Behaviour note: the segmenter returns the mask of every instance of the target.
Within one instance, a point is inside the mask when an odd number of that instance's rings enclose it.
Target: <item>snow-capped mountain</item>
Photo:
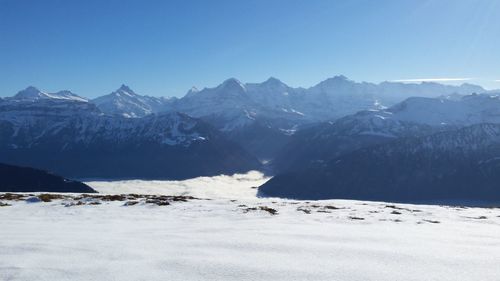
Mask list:
[[[421,130],[421,126],[424,125],[443,129],[461,127],[475,124],[486,123],[500,123],[500,97],[496,95],[482,94],[473,94],[469,95],[457,96],[453,95],[436,98],[415,97],[409,98],[389,108],[377,110],[373,110],[361,111],[357,113],[337,120],[334,124],[336,129],[345,128],[350,131],[343,131],[343,134],[354,135],[374,135],[392,137],[396,137],[407,136],[409,132],[416,129]],[[413,127],[417,125],[418,128]]]
[[[23,90],[18,92],[15,96],[11,98],[7,98],[7,100],[11,100],[15,101],[18,100],[27,101],[50,100],[60,100],[77,101],[84,102],[88,101],[88,100],[77,95],[69,91],[65,90],[54,93],[49,93],[43,92],[32,86],[30,86]]]
[[[383,109],[410,96],[422,95],[428,97],[447,96],[446,104],[450,103],[466,94],[486,91],[480,87],[468,84],[457,86],[446,86],[434,83],[409,84],[386,82],[378,84],[363,82],[359,84],[343,76],[336,76],[309,88],[294,88],[273,77],[261,83],[243,83],[234,78],[228,79],[216,87],[198,90],[194,87],[188,91],[184,97],[171,99],[143,96],[136,93],[128,87],[124,85],[112,93],[89,101],[67,91],[55,93],[46,93],[30,87],[11,98],[6,98],[1,102],[3,107],[15,107],[7,111],[12,115],[23,115],[19,111],[25,111],[28,116],[34,112],[58,116],[71,116],[75,110],[83,114],[117,116],[129,118],[139,118],[162,112],[182,112],[190,116],[201,119],[224,133],[226,137],[242,146],[246,150],[262,160],[274,159],[295,132],[318,122],[333,121],[361,110],[372,110],[382,117],[368,116],[369,122],[377,124],[391,112]],[[368,124],[356,119],[359,129]],[[384,129],[393,121],[383,121]],[[451,125],[455,119],[445,120]],[[376,130],[381,136],[387,132]],[[397,130],[400,126],[395,124],[393,129]],[[47,110],[46,104],[50,104],[50,110]],[[357,144],[352,147],[357,148],[361,144]],[[400,121],[407,121],[402,116]]]
[[[183,114],[174,112],[148,115],[142,118],[130,118],[102,113],[93,103],[74,99],[44,98],[40,99],[27,99],[23,97],[11,97],[0,102],[0,162],[46,169],[68,177],[98,177],[107,178],[128,177],[151,178],[184,178],[196,176],[249,171],[259,167],[257,160],[235,144],[229,141],[216,130],[206,123]]]
[[[215,120],[219,116],[224,119],[238,117],[239,113],[243,112],[252,106],[252,102],[246,92],[245,86],[242,83],[235,79],[228,79],[218,86],[214,88],[206,88],[200,91],[189,91],[188,94],[174,103],[175,110],[186,113],[194,117],[210,117]],[[219,126],[221,129],[226,130],[236,127],[238,123],[237,120],[232,122],[232,124],[226,123],[224,127]],[[241,120],[245,122],[252,120],[251,118],[245,118]],[[244,125],[247,123],[243,123],[240,125]]]
[[[153,97],[140,95],[124,85],[110,94],[90,100],[105,115],[116,115],[129,118],[137,118],[161,112],[182,112],[194,117],[202,119],[223,132],[231,139],[262,160],[273,159],[292,134],[306,125],[318,122],[331,121],[356,112],[369,109],[377,110],[385,108],[412,96],[436,97],[442,95],[449,96],[453,94],[457,96],[486,91],[480,87],[468,84],[457,86],[447,86],[435,83],[410,84],[387,82],[378,84],[362,82],[358,83],[343,76],[338,76],[324,80],[311,88],[294,88],[273,77],[261,83],[243,83],[233,77],[213,88],[206,88],[199,90],[195,87],[191,88],[182,99],[173,98]],[[68,91],[63,91],[56,93],[44,93],[32,86],[17,94],[14,100],[70,100],[86,102],[87,100]]]
[[[375,114],[401,121],[417,122],[435,126],[444,125],[457,125],[461,126],[489,122],[496,123],[500,122],[500,97],[495,95],[479,94],[465,95],[460,98],[441,98],[437,99],[425,98],[411,98],[386,111],[381,111]]]
[[[44,118],[52,118],[58,121],[63,121],[67,118],[72,118],[75,116],[98,115],[104,114],[93,104],[86,99],[78,96],[68,91],[61,91],[57,93],[45,93],[33,87],[29,87],[13,96],[0,100],[0,117],[4,120],[18,124],[19,128],[26,127],[35,122]],[[40,124],[40,129],[45,126]]]
[[[205,88],[199,91],[191,91],[184,97],[172,103],[172,109],[205,120],[223,132],[231,139],[237,142],[250,152],[262,159],[270,158],[274,154],[275,148],[286,141],[288,132],[298,124],[305,122],[304,115],[293,108],[289,103],[290,95],[295,95],[292,89],[275,79],[271,79],[261,84],[244,84],[232,77],[215,88]]]
[[[372,109],[376,110],[385,108],[412,96],[437,97],[441,95],[462,95],[486,91],[480,87],[468,84],[457,86],[447,86],[435,83],[410,84],[386,82],[378,84],[364,82],[360,83],[355,82],[343,76],[335,76],[307,89],[290,87],[276,78],[272,77],[261,83],[243,83],[234,78],[228,79],[218,86],[213,88],[205,88],[201,90],[192,89],[184,97],[172,102],[170,110],[184,112],[191,116],[202,118],[227,134],[231,138],[262,159],[268,159],[273,158],[279,149],[298,128],[311,123],[335,120],[344,116],[363,110]],[[267,135],[258,134],[250,132],[263,132]]]
[[[428,135],[435,132],[448,130],[470,125],[484,123],[500,123],[500,98],[494,95],[482,94],[474,94],[459,97],[455,96],[434,98],[414,97],[386,109],[362,111],[339,119],[334,122],[323,123],[304,130],[294,135],[288,144],[278,153],[274,163],[276,170],[281,172],[290,169],[299,169],[306,165],[314,163],[322,163],[336,157],[363,147],[391,141],[397,138]]]
[[[192,116],[199,117],[209,120],[216,126],[223,131],[231,131],[252,124],[257,120],[265,120],[278,126],[282,125],[287,126],[294,123],[303,118],[304,115],[290,107],[288,92],[293,92],[293,90],[281,82],[275,79],[270,79],[262,84],[243,84],[238,79],[231,78],[214,88],[205,88],[200,91],[191,91],[184,97],[178,100],[173,104],[173,108],[178,111],[187,113]]]
[[[335,76],[307,89],[290,87],[276,78],[272,77],[261,83],[243,83],[234,78],[228,79],[215,88],[206,88],[202,90],[192,89],[182,98],[175,102],[173,108],[196,117],[211,117],[221,122],[221,124],[214,124],[227,132],[249,124],[260,118],[272,120],[277,119],[286,119],[291,124],[295,124],[325,121],[330,121],[365,109],[380,109],[394,104],[412,96],[435,97],[443,95],[448,96],[453,94],[464,95],[486,92],[483,88],[469,84],[464,84],[460,86],[450,86],[433,83],[410,84],[386,82],[378,84],[364,82],[360,83],[355,82],[343,76]]]
[[[426,136],[399,139],[390,143],[360,149],[333,159],[320,166],[310,167],[276,176],[259,188],[262,194],[289,198],[312,199],[323,199],[342,198],[347,199],[391,201],[407,201],[411,202],[444,200],[493,201],[500,201],[500,190],[497,185],[500,180],[500,124],[478,124],[456,130],[440,132]]]
[[[132,118],[142,117],[151,114],[169,110],[168,109],[169,99],[161,97],[155,97],[145,96],[137,94],[126,85],[122,85],[119,89],[107,95],[91,100],[92,103],[96,104],[99,109],[103,112],[110,115],[119,115]]]

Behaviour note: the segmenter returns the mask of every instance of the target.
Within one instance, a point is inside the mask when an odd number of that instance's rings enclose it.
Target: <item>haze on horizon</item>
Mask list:
[[[183,96],[190,87],[213,87],[228,78],[235,77],[244,82],[262,82],[273,75],[291,86],[309,87],[329,77],[341,74],[353,80],[373,82],[390,81],[412,82],[429,81],[454,84],[469,83],[477,84],[489,89],[500,88],[500,52],[500,2],[493,0],[469,1],[438,0],[418,1],[283,1],[167,1],[56,1],[0,0],[0,96],[10,96],[31,84],[49,92],[68,89],[82,96],[93,97],[109,93],[124,83],[139,93],[156,96]]]

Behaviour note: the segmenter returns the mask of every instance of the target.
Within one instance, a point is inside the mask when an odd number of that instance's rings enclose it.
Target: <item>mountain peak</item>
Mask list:
[[[241,84],[241,82],[237,79],[233,77],[231,78],[229,78],[225,80],[222,84],[224,85],[225,84]]]
[[[478,85],[473,84],[469,83],[462,83],[459,87],[464,89],[469,93],[483,93],[487,92],[484,88]]]
[[[337,75],[333,77],[326,80],[326,81],[341,82],[345,82],[350,81],[346,76],[342,75]]]
[[[330,91],[337,87],[350,84],[355,82],[347,78],[346,76],[342,75],[339,75],[332,77],[325,80],[312,87],[322,89],[322,91]]]
[[[199,91],[199,89],[194,86],[190,88],[186,94],[186,96],[192,95],[198,93]]]
[[[226,80],[219,86],[219,87],[227,89],[236,90],[245,90],[245,86],[238,80],[235,78],[230,78]]]
[[[41,92],[39,89],[33,86],[29,86],[25,89],[21,91],[32,91]]]
[[[14,98],[19,99],[37,99],[45,97],[46,95],[37,88],[33,86],[30,86],[25,89],[18,92],[14,97]]]
[[[265,82],[272,83],[280,83],[282,82],[278,79],[272,76],[268,78]]]
[[[123,84],[122,84],[118,90],[129,92],[133,92],[127,85]]]
[[[112,94],[118,95],[125,94],[123,95],[132,96],[137,96],[137,94],[131,89],[127,85],[123,84]]]
[[[264,80],[263,84],[270,85],[284,85],[284,83],[280,80],[274,77],[269,77],[265,82]]]

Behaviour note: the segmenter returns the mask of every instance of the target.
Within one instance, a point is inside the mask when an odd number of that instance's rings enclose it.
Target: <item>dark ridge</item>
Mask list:
[[[81,182],[67,179],[60,176],[54,175],[45,171],[26,167],[15,166],[4,164],[0,164],[0,192],[60,192],[83,193],[97,193],[94,189]]]

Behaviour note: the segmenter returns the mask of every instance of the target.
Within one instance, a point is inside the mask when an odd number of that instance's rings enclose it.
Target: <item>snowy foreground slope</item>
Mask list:
[[[500,208],[473,208],[399,204],[342,200],[300,201],[256,197],[257,190],[253,188],[267,180],[257,173],[243,175],[202,178],[174,182],[154,181],[87,182],[90,186],[104,194],[141,193],[192,196],[209,200],[171,200],[163,206],[150,202],[158,202],[145,195],[127,196],[80,197],[76,194],[47,202],[29,203],[25,200],[0,199],[2,203],[11,205],[0,208],[0,280],[498,280],[500,270]]]

